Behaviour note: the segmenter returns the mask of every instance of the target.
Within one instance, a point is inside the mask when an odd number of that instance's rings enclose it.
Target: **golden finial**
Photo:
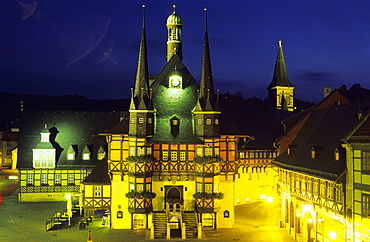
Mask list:
[[[205,7],[204,10],[205,11],[209,10]]]
[[[144,8],[147,6],[144,4],[141,6]]]

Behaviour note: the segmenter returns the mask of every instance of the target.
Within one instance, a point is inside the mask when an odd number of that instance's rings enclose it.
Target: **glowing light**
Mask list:
[[[18,179],[18,176],[10,176],[7,178],[13,180],[11,179],[15,180]]]
[[[265,194],[261,194],[260,197],[260,199],[266,199],[266,198]]]
[[[308,219],[307,222],[311,224],[313,221],[312,219]]]
[[[249,202],[250,200],[250,198],[246,198],[246,202]]]
[[[337,236],[336,232],[331,231],[330,233],[329,231],[329,237],[331,240],[335,240]]]
[[[237,199],[237,203],[239,204],[241,202],[240,199]]]
[[[296,210],[296,215],[297,217],[301,217],[301,213],[299,209]]]
[[[71,195],[70,194],[66,194],[65,197],[68,201],[69,200],[71,199]]]
[[[273,197],[272,196],[268,196],[267,198],[267,202],[271,202],[269,203],[273,202]]]
[[[314,208],[312,204],[303,204],[302,207],[302,213],[304,216],[306,212],[308,212],[313,211],[313,207]]]

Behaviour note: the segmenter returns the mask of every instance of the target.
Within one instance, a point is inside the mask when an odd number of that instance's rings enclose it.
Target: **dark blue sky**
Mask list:
[[[363,87],[370,88],[368,81],[370,74],[370,1],[326,0],[231,0],[186,0],[181,1],[167,0],[128,1],[118,0],[3,0],[0,4],[0,92],[59,95],[77,94],[96,99],[115,99],[129,97],[130,93],[129,88],[134,86],[142,18],[142,3],[146,4],[146,24],[150,74],[158,74],[166,63],[166,19],[172,12],[172,5],[177,4],[177,13],[183,18],[183,61],[195,78],[199,80],[201,64],[204,24],[204,7],[208,7],[208,25],[212,64],[215,87],[223,93],[228,91],[231,93],[242,92],[245,97],[257,97],[263,99],[267,96],[267,87],[271,81],[277,52],[277,40],[282,39],[289,78],[295,87],[295,97],[307,101],[321,101],[324,86],[336,88],[344,84],[348,87],[356,83],[361,83]]]

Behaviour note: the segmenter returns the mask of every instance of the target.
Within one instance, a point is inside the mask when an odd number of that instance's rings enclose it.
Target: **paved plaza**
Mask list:
[[[101,216],[97,215],[89,226],[84,230],[80,230],[78,224],[82,217],[76,216],[72,218],[70,226],[66,225],[60,230],[54,230],[46,231],[46,221],[52,217],[55,213],[63,211],[66,207],[66,202],[32,203],[17,203],[17,186],[15,186],[3,196],[3,204],[0,205],[0,241],[5,242],[25,241],[50,242],[87,241],[88,237],[88,230],[91,229],[92,241],[124,241],[133,242],[146,241],[150,240],[147,231],[143,230],[134,231],[128,230],[115,230],[103,227],[101,221]],[[229,229],[205,230],[203,232],[201,240],[212,241],[238,241],[267,242],[294,241],[290,235],[283,229],[279,227],[279,206],[276,202],[270,203],[264,201],[262,202],[255,202],[236,206],[236,215],[235,228]],[[197,241],[197,239],[173,239],[170,241]],[[8,181],[0,180],[0,183],[8,182],[6,186],[12,185],[13,181]],[[155,241],[166,241],[164,240],[152,240]],[[5,185],[0,188],[4,189]]]

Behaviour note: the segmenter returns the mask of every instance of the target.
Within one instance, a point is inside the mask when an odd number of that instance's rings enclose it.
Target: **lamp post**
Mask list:
[[[68,221],[68,225],[70,225],[70,219],[72,216],[72,201],[71,194],[66,194],[65,196],[67,200],[67,209]]]

